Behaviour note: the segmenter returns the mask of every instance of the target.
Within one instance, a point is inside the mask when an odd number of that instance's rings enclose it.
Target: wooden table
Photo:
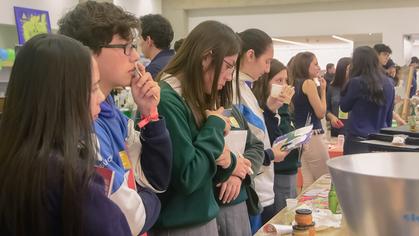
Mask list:
[[[316,232],[316,236],[349,236],[350,234],[345,221],[344,216],[341,224],[341,228],[330,228]],[[291,225],[291,223],[294,219],[289,216],[292,216],[292,212],[285,208],[282,210],[270,220],[267,224],[280,224]],[[330,188],[331,180],[330,175],[328,174],[323,176],[316,181],[301,194],[296,198],[300,199],[305,192],[315,189],[319,189]],[[263,233],[263,226],[254,236],[264,236],[271,235],[273,234]],[[290,233],[286,235],[291,235]]]

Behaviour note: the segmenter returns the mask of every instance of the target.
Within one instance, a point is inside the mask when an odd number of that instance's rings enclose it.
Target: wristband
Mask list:
[[[152,121],[154,121],[158,120],[159,115],[157,109],[158,108],[154,109],[153,110],[150,114],[146,116],[142,115],[141,118],[141,119],[138,124],[139,128],[143,128],[146,125]]]

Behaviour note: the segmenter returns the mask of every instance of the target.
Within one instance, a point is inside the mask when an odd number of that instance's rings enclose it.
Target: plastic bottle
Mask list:
[[[336,191],[335,187],[333,183],[331,183],[331,187],[328,196],[328,202],[329,210],[334,214],[339,214],[341,213],[341,209],[340,206],[336,192]]]

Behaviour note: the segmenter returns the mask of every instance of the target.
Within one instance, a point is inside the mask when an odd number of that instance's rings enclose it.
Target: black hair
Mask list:
[[[148,35],[153,41],[156,48],[163,49],[169,49],[174,36],[174,33],[171,25],[169,21],[160,14],[148,14],[140,18],[141,24],[141,36],[145,41]]]
[[[174,43],[174,48],[175,52],[178,52],[184,41],[184,38],[182,38],[178,40]]]
[[[272,43],[272,38],[267,34],[263,31],[258,29],[248,29],[238,34],[240,37],[242,41],[242,48],[241,53],[242,55],[251,49],[255,52],[255,57],[257,58],[263,54]]]
[[[385,72],[383,68],[380,64],[376,52],[370,47],[366,46],[362,46],[355,49],[353,55],[352,63],[350,73],[350,78],[355,77],[362,76],[361,82],[363,87],[360,93],[366,96],[367,100],[379,105],[383,105],[386,99],[384,95],[383,86],[383,81],[386,77]]]
[[[417,63],[415,64],[419,64],[419,58],[415,56],[411,57],[411,59],[410,64]]]
[[[336,69],[335,77],[334,78],[330,85],[330,86],[337,87],[342,89],[346,83],[348,78],[347,77],[347,69],[350,64],[352,59],[349,57],[342,57],[344,58],[340,58],[337,64]]]
[[[391,48],[388,46],[384,44],[375,44],[374,46],[374,50],[378,53],[376,54],[384,53],[382,52],[387,53],[391,54],[392,52]]]
[[[17,56],[11,71],[0,128],[0,187],[2,194],[0,194],[0,234],[13,235],[50,235],[57,226],[51,224],[49,211],[51,206],[49,198],[51,194],[59,194],[61,201],[56,205],[62,235],[82,235],[83,214],[82,202],[88,195],[87,186],[93,174],[94,150],[91,139],[92,121],[90,109],[91,77],[91,58],[90,50],[77,41],[62,35],[39,34],[35,36],[24,44]]]

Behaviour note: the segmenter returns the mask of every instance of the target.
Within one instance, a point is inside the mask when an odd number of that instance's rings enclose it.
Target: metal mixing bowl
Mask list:
[[[365,236],[396,236],[419,235],[419,153],[398,152],[388,153],[372,153],[349,155],[329,160],[328,164],[331,174],[344,215],[350,230],[353,235]]]

